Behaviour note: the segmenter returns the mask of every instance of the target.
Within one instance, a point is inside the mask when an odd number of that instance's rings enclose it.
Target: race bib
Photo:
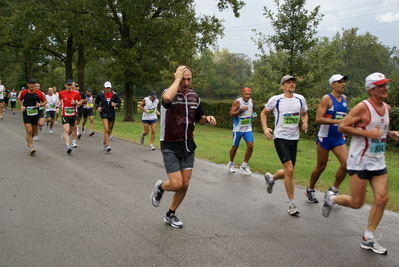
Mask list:
[[[241,116],[243,117],[239,117],[239,125],[244,126],[249,125],[251,122],[251,116]]]
[[[50,103],[49,108],[53,109],[57,106],[56,105],[55,103],[52,104],[51,105]]]
[[[283,127],[297,127],[297,126],[299,122],[300,117],[300,113],[298,112],[288,112],[283,114]]]
[[[91,108],[93,108],[93,103],[88,103],[90,102],[86,103],[86,107]]]
[[[343,112],[336,112],[335,119],[344,119],[347,115],[347,113]]]
[[[149,109],[148,112],[148,114],[155,114],[156,112],[156,110],[154,109]]]
[[[371,142],[370,146],[369,155],[372,157],[380,157],[384,156],[385,152],[386,143],[386,139],[384,138],[380,138],[382,139],[372,139]]]
[[[64,114],[67,116],[71,116],[75,115],[75,107],[65,107],[64,110]]]
[[[35,106],[28,106],[27,108],[26,106],[26,111],[28,116],[33,116],[38,115],[38,108]]]

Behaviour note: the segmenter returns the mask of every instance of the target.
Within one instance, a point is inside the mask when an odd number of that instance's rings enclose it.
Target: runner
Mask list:
[[[34,131],[37,130],[37,126],[39,118],[39,107],[42,107],[46,101],[41,91],[36,89],[36,81],[30,77],[27,81],[27,85],[28,89],[25,89],[19,93],[19,103],[22,112],[24,124],[26,132],[26,138],[29,149],[29,154],[33,156],[36,152],[36,150],[33,146],[33,139]]]
[[[158,207],[164,191],[173,191],[174,193],[172,202],[164,218],[164,222],[175,228],[182,228],[183,224],[174,213],[183,201],[187,192],[194,165],[194,153],[196,146],[194,140],[194,131],[195,123],[216,125],[216,119],[212,116],[205,116],[202,109],[199,96],[191,89],[192,72],[187,66],[179,66],[174,75],[175,79],[172,85],[162,93],[161,132],[161,149],[166,170],[168,176],[168,180],[164,182],[158,180],[155,185],[151,198],[152,206]]]
[[[39,111],[39,117],[38,126],[34,132],[33,141],[37,141],[39,139],[38,134],[39,134],[39,130],[42,131],[42,127],[44,126],[44,111],[43,106],[47,103],[44,103],[44,105],[40,107],[39,108],[38,113]],[[37,82],[36,85],[36,89],[40,91],[40,83]],[[44,98],[46,99],[44,92],[42,92]]]
[[[282,94],[271,97],[265,106],[261,114],[261,120],[264,133],[267,140],[274,139],[274,143],[277,153],[284,168],[279,170],[273,175],[269,173],[265,173],[266,189],[268,193],[272,193],[275,179],[284,179],[284,184],[290,205],[288,211],[289,215],[298,215],[299,213],[294,198],[294,169],[296,161],[297,147],[300,134],[299,129],[299,123],[302,119],[302,129],[307,133],[308,125],[308,121],[307,106],[305,98],[301,95],[295,93],[296,87],[296,78],[290,75],[285,75],[281,81],[281,88],[284,92]],[[267,116],[272,110],[275,118],[275,124],[274,135],[272,134],[273,130],[267,126]]]
[[[309,203],[318,203],[314,188],[320,176],[326,168],[330,150],[334,153],[340,163],[340,166],[335,174],[335,183],[328,189],[338,193],[338,188],[346,176],[347,172],[346,165],[348,150],[345,140],[345,136],[338,131],[338,126],[346,116],[347,108],[346,96],[343,93],[345,89],[345,81],[347,80],[347,76],[343,76],[339,74],[334,74],[329,80],[330,87],[332,88],[332,92],[322,97],[322,98],[316,113],[316,122],[321,124],[317,139],[317,164],[311,174],[310,179],[309,186],[306,190],[305,194],[307,197]]]
[[[77,115],[75,125],[76,130],[77,138],[80,139],[82,135],[79,130],[79,124],[81,119],[83,115],[83,103],[85,100],[85,95],[84,93],[79,91],[80,90],[80,86],[77,84],[75,84],[75,90],[80,93],[81,101],[82,101],[81,104],[77,105]]]
[[[387,137],[399,141],[399,131],[389,131],[389,126],[390,118],[389,114],[391,107],[383,101],[388,97],[389,85],[386,83],[391,82],[381,73],[376,72],[366,77],[365,82],[366,89],[369,94],[369,98],[361,102],[354,107],[340,124],[339,131],[346,135],[352,136],[350,143],[347,164],[348,173],[350,176],[351,195],[338,195],[332,191],[327,191],[322,208],[322,212],[323,216],[328,217],[334,204],[336,204],[356,209],[361,208],[364,203],[367,190],[367,182],[369,182],[374,195],[374,202],[369,213],[367,226],[361,241],[360,247],[364,249],[371,250],[378,254],[387,254],[387,249],[378,244],[374,236],[374,233],[383,215],[386,203],[388,202],[388,173],[385,160],[385,149]]]
[[[52,128],[53,129],[56,107],[58,103],[58,96],[54,95],[53,92],[53,88],[51,87],[49,87],[47,91],[46,100],[47,98],[46,111],[46,123],[45,127],[46,131],[49,127],[48,133],[53,134]]]
[[[232,105],[230,112],[230,117],[234,117],[232,137],[233,141],[232,147],[230,151],[230,160],[227,166],[230,173],[235,173],[234,164],[234,160],[236,153],[238,149],[241,138],[245,140],[247,146],[244,157],[244,161],[240,166],[241,171],[248,175],[252,174],[248,165],[248,162],[252,154],[254,138],[252,130],[253,110],[253,105],[251,95],[252,90],[249,88],[243,88],[241,91],[242,97],[235,100]]]
[[[66,150],[67,154],[71,154],[72,150],[71,147],[77,147],[76,142],[76,131],[72,138],[72,144],[70,144],[70,140],[69,135],[73,134],[73,129],[75,125],[76,115],[76,107],[79,103],[81,99],[80,94],[74,90],[74,85],[72,79],[67,79],[64,84],[65,90],[59,92],[58,105],[61,109],[62,118],[63,130],[64,131],[62,136],[64,140],[66,146]]]
[[[150,149],[155,151],[155,147],[153,145],[155,138],[156,133],[157,115],[160,115],[159,110],[158,112],[157,108],[159,101],[157,98],[156,91],[151,91],[149,96],[144,98],[142,102],[139,107],[140,110],[142,110],[142,121],[144,129],[144,131],[140,136],[140,144],[143,145],[145,136],[149,134],[149,126],[151,126]]]
[[[86,88],[86,93],[84,98],[83,113],[82,132],[83,133],[85,132],[84,127],[87,121],[88,116],[90,120],[90,131],[89,136],[92,136],[96,133],[93,131],[94,119],[94,114],[93,110],[94,104],[94,98],[92,94],[92,90],[90,88]]]
[[[12,89],[9,95],[10,100],[11,110],[13,113],[14,114],[15,114],[16,106],[17,96],[17,92],[16,94],[15,89]]]
[[[119,108],[121,104],[121,100],[114,90],[113,92],[111,82],[107,81],[104,84],[104,91],[103,91],[97,95],[95,102],[97,108],[100,113],[101,118],[103,123],[104,131],[104,136],[102,142],[101,140],[102,147],[107,153],[111,151],[111,147],[109,145],[110,135],[115,119],[115,110]]]

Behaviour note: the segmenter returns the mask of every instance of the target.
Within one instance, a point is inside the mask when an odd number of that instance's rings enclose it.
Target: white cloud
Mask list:
[[[380,22],[393,22],[399,20],[399,12],[396,13],[396,14],[392,12],[388,12],[388,13],[381,14],[376,17],[376,20]]]

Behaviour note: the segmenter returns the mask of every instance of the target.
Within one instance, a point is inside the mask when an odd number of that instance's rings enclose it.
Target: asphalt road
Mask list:
[[[265,193],[263,175],[245,176],[238,171],[234,174],[228,174],[225,165],[218,165],[197,159],[189,191],[177,214],[184,224],[184,229],[175,229],[163,223],[163,217],[171,201],[172,193],[166,192],[159,208],[154,208],[150,202],[150,195],[156,180],[166,178],[160,150],[150,151],[148,147],[115,138],[110,143],[112,150],[108,155],[100,147],[101,134],[97,132],[93,137],[83,136],[70,156],[66,154],[64,145],[60,137],[62,127],[60,123],[55,126],[53,136],[43,131],[35,145],[37,152],[35,156],[29,156],[20,112],[13,116],[8,110],[0,124],[0,267],[107,266],[255,266],[399,266],[399,214],[386,211],[375,236],[383,235],[379,243],[388,248],[388,255],[378,255],[360,248],[360,239],[364,231],[370,207],[354,210],[335,206],[328,219],[321,216],[321,204],[310,204],[306,202],[303,188],[296,187],[296,201],[301,214],[297,217],[292,217],[287,214],[288,205],[283,183],[278,180],[272,194]],[[317,191],[317,198],[322,199],[324,194]],[[229,148],[226,148],[226,161]]]

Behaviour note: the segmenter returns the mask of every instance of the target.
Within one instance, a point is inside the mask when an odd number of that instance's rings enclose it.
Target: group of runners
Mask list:
[[[305,192],[308,203],[318,203],[315,193],[315,185],[327,165],[330,150],[339,159],[340,165],[335,175],[335,180],[324,196],[321,212],[323,216],[328,217],[332,208],[336,204],[356,209],[364,205],[367,182],[371,185],[374,195],[374,200],[368,219],[367,227],[361,239],[360,247],[381,254],[387,254],[387,249],[377,243],[374,234],[383,214],[388,198],[388,175],[385,159],[385,146],[387,137],[399,142],[399,131],[389,131],[389,105],[384,102],[388,95],[390,79],[377,72],[369,75],[365,80],[366,89],[370,97],[357,105],[347,114],[347,100],[344,94],[345,86],[348,77],[338,74],[333,75],[328,81],[332,91],[322,98],[316,114],[316,122],[321,125],[317,138],[317,163],[311,174],[309,185]],[[168,178],[166,181],[158,180],[151,195],[152,206],[158,207],[165,191],[174,191],[172,202],[164,218],[164,222],[176,228],[182,228],[183,224],[177,217],[175,213],[184,198],[187,191],[193,168],[195,144],[193,131],[195,123],[202,124],[209,123],[216,125],[214,116],[204,116],[198,95],[191,89],[192,72],[187,66],[181,66],[176,69],[174,82],[162,95],[161,130],[161,149]],[[283,179],[289,202],[288,214],[295,216],[300,214],[294,199],[294,172],[300,128],[306,133],[308,129],[308,110],[306,99],[301,95],[296,93],[296,78],[286,74],[279,83],[283,93],[269,98],[260,115],[263,131],[266,139],[274,141],[275,148],[283,168],[273,173],[266,172],[264,176],[266,183],[266,191],[271,194],[276,180]],[[247,146],[240,169],[244,174],[251,175],[248,163],[252,154],[254,139],[252,132],[252,121],[255,117],[251,95],[252,90],[246,87],[241,90],[242,96],[233,102],[230,113],[233,118],[232,148],[230,150],[230,160],[227,166],[228,172],[235,173],[234,159],[241,139],[245,140]],[[342,195],[338,193],[338,188],[348,173],[350,177],[351,195]],[[268,117],[272,111],[274,116],[273,128],[268,127]],[[349,152],[344,136],[352,136]]]
[[[49,134],[53,134],[53,128],[59,116],[61,116],[63,131],[61,135],[66,147],[66,154],[72,154],[72,148],[76,148],[77,144],[76,140],[81,138],[85,131],[84,127],[89,119],[89,136],[93,136],[95,133],[93,129],[94,121],[94,109],[96,108],[99,113],[103,123],[104,129],[104,138],[101,142],[102,149],[108,152],[112,151],[108,141],[112,139],[112,130],[115,119],[115,110],[120,107],[121,101],[117,94],[112,89],[111,83],[107,81],[104,85],[104,90],[94,97],[90,88],[86,88],[85,92],[79,91],[79,85],[70,79],[67,79],[64,84],[65,89],[59,92],[55,86],[48,88],[46,94],[40,90],[40,84],[31,78],[26,81],[27,89],[23,88],[17,96],[22,113],[26,134],[26,139],[29,149],[29,155],[33,155],[37,152],[34,146],[34,142],[38,140],[39,130],[46,129]],[[79,132],[79,124],[83,116],[83,120],[81,129]],[[44,117],[44,110],[45,110],[46,121]]]
[[[385,161],[385,150],[387,137],[399,142],[399,132],[389,130],[389,116],[390,106],[384,102],[388,95],[390,80],[381,73],[375,72],[365,78],[365,87],[370,97],[357,105],[347,114],[347,99],[344,93],[347,77],[337,73],[328,80],[332,92],[322,97],[316,113],[316,122],[321,125],[317,138],[317,163],[310,176],[310,180],[305,195],[309,203],[318,203],[315,193],[315,185],[326,167],[330,150],[335,154],[340,163],[335,175],[335,181],[325,193],[321,210],[323,216],[328,217],[335,204],[357,209],[364,205],[367,182],[369,182],[374,194],[374,201],[371,208],[366,229],[361,240],[361,248],[370,250],[379,254],[387,254],[387,249],[377,243],[374,234],[383,214],[388,198],[388,173]],[[175,213],[185,197],[193,170],[196,145],[194,141],[194,126],[207,124],[216,125],[216,119],[212,116],[204,114],[199,96],[191,89],[192,71],[188,66],[179,66],[174,74],[175,79],[172,85],[162,92],[161,113],[157,108],[159,101],[154,90],[140,105],[144,130],[140,137],[141,145],[151,129],[150,149],[154,150],[155,131],[157,116],[161,115],[161,129],[160,134],[161,150],[168,179],[166,181],[158,180],[151,195],[152,206],[158,207],[165,191],[174,191],[172,202],[164,218],[164,222],[176,228],[182,228],[183,224],[177,217]],[[29,154],[33,155],[36,151],[33,147],[33,138],[37,132],[40,109],[45,106],[48,119],[46,123],[52,134],[52,127],[57,108],[61,110],[63,133],[67,154],[71,153],[73,147],[77,147],[76,143],[79,106],[89,110],[80,112],[90,118],[94,117],[93,108],[98,108],[104,127],[104,135],[101,147],[107,152],[111,151],[109,143],[115,118],[115,110],[120,107],[121,101],[108,80],[104,85],[104,91],[93,97],[90,90],[86,90],[86,94],[79,93],[74,82],[68,79],[64,84],[65,90],[57,93],[49,89],[46,96],[38,88],[35,80],[29,79],[27,83],[28,88],[20,92],[19,99],[26,131],[26,138],[29,148]],[[308,110],[306,99],[301,95],[296,93],[296,78],[287,74],[280,80],[280,87],[284,93],[270,97],[260,114],[260,118],[265,138],[274,141],[275,148],[283,168],[273,173],[265,172],[266,191],[272,194],[275,180],[283,179],[289,202],[288,214],[295,216],[300,214],[294,199],[294,173],[300,128],[306,133],[308,129]],[[256,115],[253,111],[253,105],[250,88],[245,87],[241,91],[242,96],[233,102],[229,116],[234,118],[230,160],[227,165],[229,173],[234,173],[234,159],[241,139],[245,140],[247,146],[240,169],[249,176],[251,172],[248,163],[252,154],[254,139],[252,131],[252,122]],[[350,177],[351,195],[339,195],[338,188],[348,173]],[[268,117],[272,111],[274,116],[273,128],[269,128]],[[349,151],[344,136],[352,136]]]

